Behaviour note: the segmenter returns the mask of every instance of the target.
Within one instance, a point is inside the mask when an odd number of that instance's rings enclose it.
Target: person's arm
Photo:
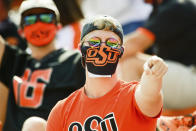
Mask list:
[[[0,111],[0,131],[1,131],[5,120],[6,110],[7,104],[8,94],[8,90],[4,84],[3,85],[1,81],[0,83],[0,108],[1,106]],[[1,67],[1,63],[5,48],[5,44],[4,44],[5,42],[1,36],[0,37],[0,65]]]
[[[7,87],[1,82],[0,83],[0,108],[1,106],[0,111],[0,123],[1,121],[0,127],[0,131],[1,131],[2,126],[3,127],[5,120],[6,116],[7,104],[9,91]]]
[[[63,124],[63,118],[64,120],[63,114],[60,113],[64,112],[62,110],[62,105],[63,107],[62,102],[63,101],[59,101],[53,108],[50,113],[48,117],[46,128],[46,131],[61,131],[63,130],[63,126],[62,122]]]
[[[122,60],[128,57],[129,57],[133,56],[136,52],[145,50],[149,47],[154,43],[163,43],[167,44],[168,42],[169,41],[182,35],[187,29],[191,27],[193,21],[194,11],[193,5],[187,3],[187,4],[179,2],[168,2],[168,4],[166,3],[164,4],[159,7],[159,11],[145,22],[144,27],[141,27],[129,35],[128,34],[125,38],[125,42],[124,43],[125,49],[124,53],[122,57]]]
[[[162,81],[163,77],[169,68],[167,66],[162,59],[156,56],[152,56],[144,65],[144,70],[140,83],[136,89],[135,96],[136,102],[142,113],[146,115],[146,116],[153,117],[157,116],[160,112],[161,110],[163,105],[161,89],[162,87]]]
[[[5,43],[4,45],[5,42],[3,38],[2,38],[0,34],[0,66],[1,64],[2,58],[4,53],[5,47]]]
[[[146,50],[146,49],[152,45],[155,40],[155,37],[153,33],[147,29],[143,28],[138,28],[137,30],[130,34],[126,36],[125,37],[125,41],[123,45],[124,45],[125,49],[124,53],[121,60],[122,62],[122,60],[135,55],[138,52]]]

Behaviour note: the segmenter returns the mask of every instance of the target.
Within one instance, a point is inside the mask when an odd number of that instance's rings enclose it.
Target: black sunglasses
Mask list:
[[[45,23],[51,23],[56,20],[56,16],[55,15],[51,13],[46,13],[48,14],[35,14],[26,16],[23,18],[23,22],[22,25],[26,26],[30,25],[35,24],[38,20]]]

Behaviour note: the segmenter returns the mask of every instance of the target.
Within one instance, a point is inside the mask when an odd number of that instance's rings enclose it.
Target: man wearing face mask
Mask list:
[[[98,16],[89,20],[84,24],[81,37],[81,50],[83,57],[82,59],[83,65],[86,70],[86,83],[84,87],[74,92],[67,98],[58,102],[51,112],[48,119],[46,131],[60,131],[67,130],[71,131],[75,129],[79,131],[85,130],[86,131],[98,130],[107,131],[111,130],[114,131],[132,131],[130,130],[139,131],[156,131],[156,121],[161,112],[162,106],[162,97],[161,92],[162,82],[162,78],[167,71],[167,67],[161,58],[154,56],[147,61],[144,67],[144,72],[140,82],[133,82],[127,83],[118,79],[116,69],[119,59],[123,54],[123,33],[122,28],[119,22],[109,16]]]
[[[27,0],[22,3],[20,7],[21,17],[21,26],[22,32],[24,36],[28,41],[28,45],[32,52],[30,55],[14,47],[12,47],[7,44],[1,38],[0,45],[0,79],[8,88],[9,92],[9,96],[7,109],[6,120],[3,127],[4,131],[21,131],[22,123],[28,118],[32,116],[38,116],[42,118],[47,119],[49,113],[51,109],[55,104],[58,100],[62,99],[67,96],[74,91],[82,87],[85,81],[85,72],[81,64],[81,56],[79,52],[73,51],[66,51],[63,49],[56,49],[54,41],[56,33],[59,28],[59,14],[57,9],[55,5],[52,0]],[[2,90],[0,87],[0,93]],[[0,98],[1,102],[3,100]]]

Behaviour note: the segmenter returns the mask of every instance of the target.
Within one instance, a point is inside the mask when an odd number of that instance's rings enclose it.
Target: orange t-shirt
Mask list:
[[[112,90],[105,95],[99,98],[92,99],[86,96],[84,92],[84,88],[82,88],[73,93],[67,98],[63,100],[58,102],[51,112],[48,119],[47,126],[47,131],[156,131],[156,126],[157,118],[159,115],[153,118],[145,116],[140,110],[136,103],[134,95],[135,91],[135,88],[138,83],[136,82],[126,83],[122,81],[119,81]]]

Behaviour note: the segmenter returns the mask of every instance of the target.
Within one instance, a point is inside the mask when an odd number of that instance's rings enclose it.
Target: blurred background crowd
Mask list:
[[[99,15],[109,15],[117,19],[122,25],[125,37],[124,48],[125,46],[125,53],[120,62],[118,69],[118,73],[121,79],[128,81],[139,80],[143,71],[143,65],[147,58],[152,55],[157,55],[166,60],[169,66],[169,70],[163,83],[164,104],[162,114],[157,125],[157,130],[161,130],[165,131],[169,128],[172,131],[194,130],[196,122],[196,115],[194,112],[196,109],[196,46],[196,0],[53,0],[59,12],[60,17],[59,21],[60,25],[55,38],[55,44],[58,49],[64,48],[66,50],[79,50],[79,47],[81,31],[83,21],[88,17]],[[31,48],[28,47],[28,42],[25,38],[21,28],[21,13],[19,8],[23,0],[0,0],[0,34],[9,45],[19,48],[29,54],[33,52]],[[10,113],[7,108],[9,99],[9,92],[4,84],[0,82],[0,115],[1,129],[6,122],[6,117]]]

